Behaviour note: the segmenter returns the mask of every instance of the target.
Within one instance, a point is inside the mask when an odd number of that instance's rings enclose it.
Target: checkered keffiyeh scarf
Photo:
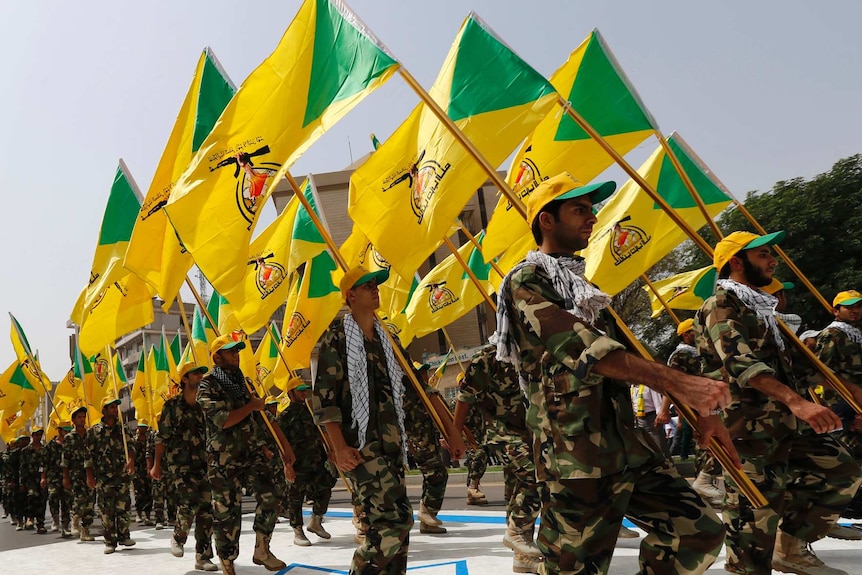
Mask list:
[[[583,258],[572,256],[555,257],[536,250],[528,253],[524,261],[514,267],[507,275],[501,284],[498,296],[497,325],[497,360],[509,363],[516,363],[515,358],[519,351],[510,333],[510,325],[512,320],[509,316],[505,302],[509,295],[509,285],[511,276],[526,265],[534,265],[543,269],[550,279],[554,290],[563,297],[566,311],[591,325],[597,320],[600,312],[610,304],[612,298],[588,282],[584,277],[586,264]]]
[[[781,336],[775,316],[778,299],[775,297],[760,290],[753,289],[745,285],[730,279],[718,279],[717,286],[722,288],[735,294],[745,306],[754,311],[758,317],[764,321],[768,329],[772,332],[775,343],[780,350],[785,350],[785,342]]]
[[[851,341],[858,345],[862,346],[862,331],[855,327],[845,322],[839,321],[833,321],[826,327],[836,329],[846,334]]]
[[[238,399],[249,397],[248,392],[245,386],[245,379],[241,372],[228,372],[215,365],[211,372],[212,376],[217,380],[225,391],[234,398]]]
[[[368,371],[368,361],[366,353],[363,332],[349,312],[343,318],[343,324],[346,340],[347,362],[347,373],[352,399],[352,426],[357,429],[360,450],[365,446],[367,429],[370,417],[370,405]],[[403,381],[404,373],[396,358],[390,342],[379,321],[375,319],[374,326],[375,332],[384,350],[386,361],[402,442],[402,448],[406,449],[406,440],[403,403],[404,388]]]
[[[668,359],[668,365],[670,365],[673,359],[677,354],[682,353],[690,355],[697,356],[697,350],[694,346],[687,344],[683,342],[680,342],[675,349],[671,354]]]

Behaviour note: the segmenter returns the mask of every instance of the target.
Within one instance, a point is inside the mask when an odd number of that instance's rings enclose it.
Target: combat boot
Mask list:
[[[849,575],[846,571],[826,566],[813,552],[809,543],[779,530],[777,534],[772,561],[772,569],[786,573],[792,573],[800,575]]]
[[[234,567],[234,561],[230,559],[220,559],[220,561],[222,568],[223,575],[237,575]]]
[[[70,527],[68,522],[63,522],[65,523],[61,523],[61,537],[66,538],[70,537]]]
[[[541,557],[542,555],[540,551],[532,541],[531,533],[516,527],[511,521],[507,524],[507,528],[503,540],[503,544],[514,551],[533,557]]]
[[[447,533],[447,528],[437,525],[433,525],[420,522],[419,525],[420,533],[425,534],[443,534]]]
[[[25,528],[25,524],[24,520],[19,518],[17,522],[16,531],[23,531]]]
[[[52,525],[50,531],[53,532],[58,532],[60,529],[60,523],[58,518],[54,517],[52,521]]]
[[[692,489],[708,501],[717,499],[723,496],[723,493],[713,485],[711,476],[705,472],[701,471],[692,485]]]
[[[618,539],[640,538],[640,535],[638,532],[628,528],[624,526],[621,526],[618,536]]]
[[[33,518],[27,518],[24,528],[26,529],[24,530],[30,530],[34,528],[34,523]]]
[[[73,515],[72,522],[71,535],[75,537],[80,535],[80,517],[77,515]]]
[[[83,527],[83,525],[80,529],[80,541],[90,542],[96,539],[91,535],[89,531],[89,527]]]
[[[513,567],[512,569],[514,573],[526,573],[539,574],[539,565],[543,562],[541,558],[533,557],[515,551],[513,561]]]
[[[322,538],[327,540],[331,538],[331,534],[326,531],[322,524],[323,519],[321,515],[316,514],[312,514],[311,519],[308,526],[308,531]]]
[[[438,526],[442,525],[442,521],[436,517],[437,513],[433,513],[429,511],[426,507],[424,503],[420,502],[420,507],[417,516],[418,519],[422,524],[434,526]]]
[[[862,531],[852,527],[843,526],[837,523],[835,523],[827,533],[827,537],[844,540],[862,540]]]
[[[268,571],[278,571],[286,567],[286,564],[273,555],[270,550],[269,545],[270,538],[261,533],[256,532],[256,540],[254,553],[252,559],[255,564],[264,566]]]
[[[298,526],[293,529],[294,533],[294,537],[293,544],[297,546],[301,546],[306,547],[312,545],[305,534],[302,526]]]
[[[171,536],[171,554],[175,557],[180,558],[184,556],[184,550],[183,545],[176,540],[175,536]]]
[[[473,480],[467,490],[467,505],[487,505],[488,502],[484,493],[480,489],[478,480]]]
[[[196,553],[195,558],[195,569],[198,570],[214,572],[214,571],[218,571],[218,566],[213,563],[210,559],[204,556],[204,554]]]

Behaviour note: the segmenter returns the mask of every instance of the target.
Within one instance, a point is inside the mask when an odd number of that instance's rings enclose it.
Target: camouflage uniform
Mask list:
[[[691,375],[702,375],[703,367],[702,361],[695,351],[689,349],[677,347],[668,359],[668,366]],[[718,476],[722,474],[721,464],[717,461],[708,449],[702,449],[698,448],[698,454],[696,462],[695,470],[698,475],[702,471],[712,476]],[[685,421],[684,425],[689,425]]]
[[[213,529],[212,491],[207,475],[206,438],[206,418],[202,407],[197,403],[189,405],[181,394],[167,400],[160,415],[155,443],[165,445],[163,473],[173,481],[173,490],[177,495],[178,504],[177,519],[174,529],[174,539],[181,545],[186,543],[192,520],[195,520],[195,552],[212,558],[211,540]]]
[[[20,503],[21,498],[19,494],[18,485],[20,466],[20,448],[13,445],[8,446],[5,455],[5,466],[6,470],[4,476],[5,508],[14,519],[23,518],[23,509]]]
[[[67,469],[71,480],[72,514],[80,518],[81,526],[87,528],[92,525],[94,518],[94,509],[95,495],[94,490],[87,486],[85,464],[88,456],[87,452],[86,435],[79,435],[74,429],[64,438],[63,453],[61,466]]]
[[[223,382],[231,376],[217,365],[213,370],[203,377],[198,395],[198,400],[206,415],[207,427],[207,449],[209,460],[208,476],[212,489],[214,530],[217,553],[220,559],[234,560],[238,557],[242,515],[242,487],[247,480],[251,482],[257,502],[253,529],[269,541],[277,519],[278,503],[270,467],[263,452],[267,444],[259,414],[252,413],[240,422],[228,428],[223,427],[230,413],[251,401],[243,379],[235,378],[230,380],[231,386],[227,387]]]
[[[286,496],[288,487],[284,472],[284,466],[281,458],[279,455],[280,451],[278,442],[272,434],[267,432],[266,437],[268,448],[275,455],[268,460],[272,475],[274,490],[278,503],[278,507],[277,514],[282,514],[285,508],[283,501]],[[278,417],[264,409],[263,413],[274,427],[278,424]]]
[[[120,422],[116,420],[115,425],[108,427],[103,420],[88,429],[86,440],[87,456],[83,467],[92,469],[96,482],[96,489],[101,515],[105,546],[116,547],[118,542],[129,539],[131,501],[129,476],[126,471],[126,457],[123,438],[124,432],[132,458],[134,454],[134,442]]]
[[[365,513],[360,525],[366,536],[354,554],[350,569],[351,575],[369,575],[380,572],[392,575],[405,574],[410,530],[413,524],[413,513],[406,491],[402,438],[386,362],[384,347],[379,338],[364,341],[368,362],[369,402],[371,406],[364,447],[360,451],[364,461],[353,470],[345,473],[346,478],[353,484],[354,500]],[[312,399],[315,421],[318,425],[339,423],[347,445],[358,449],[360,444],[356,426],[352,419],[352,398],[347,374],[346,341],[342,320],[336,319],[320,339],[317,375],[314,385]],[[405,388],[411,384],[405,380]]]
[[[32,443],[21,450],[20,460],[19,483],[26,493],[26,506],[23,516],[33,520],[37,528],[44,529],[45,510],[47,499],[47,492],[40,486],[44,452],[43,447],[36,449]]]
[[[851,385],[862,386],[862,346],[853,342],[846,333],[837,328],[829,327],[821,331],[817,338],[816,356],[843,380]],[[831,388],[825,387],[823,397],[824,403],[833,409],[843,422],[844,430],[839,437],[857,461],[862,461],[862,433],[851,428],[855,413],[851,407]],[[862,487],[855,492],[853,505],[857,510],[862,509]]]
[[[52,518],[67,530],[70,522],[70,510],[72,498],[71,491],[65,489],[63,485],[63,474],[61,465],[63,446],[58,437],[54,437],[43,449],[43,468],[46,475],[48,504]]]
[[[465,465],[467,467],[468,485],[473,481],[478,485],[486,471],[488,463],[488,455],[483,442],[485,434],[486,424],[481,413],[476,410],[471,410],[465,422],[465,426],[477,441],[477,446],[468,448],[465,456],[466,458]]]
[[[526,380],[529,402],[526,421],[533,434],[537,479],[547,482],[537,543],[545,557],[545,572],[606,573],[624,515],[648,532],[640,548],[640,569],[646,573],[702,573],[717,557],[723,538],[723,525],[641,429],[637,430],[627,382],[611,380],[593,372],[596,363],[610,353],[625,347],[614,339],[610,326],[592,326],[566,311],[564,299],[555,291],[546,272],[536,265],[526,265],[512,273],[507,285],[511,291],[502,302],[512,320],[510,335],[519,347],[520,376]]]
[[[473,357],[459,388],[457,400],[471,404],[482,414],[484,420],[489,422],[483,442],[498,453],[502,461],[507,487],[507,519],[519,530],[531,533],[541,508],[543,483],[537,481],[532,445],[532,437],[526,425],[526,402],[518,382],[518,376],[513,366],[496,360],[496,346],[489,345],[484,347]]]
[[[403,400],[405,415],[405,429],[409,451],[423,476],[421,503],[432,516],[436,516],[442,507],[448,480],[448,473],[440,454],[439,433],[432,418],[411,382],[406,382]],[[440,395],[437,390],[427,385],[422,385],[427,396]],[[417,379],[422,383],[422,379],[417,373]]]
[[[8,444],[0,455],[0,504],[2,504],[4,511],[3,518],[6,518],[9,514],[9,505],[6,493],[6,480],[8,464],[8,454],[9,448]]]
[[[173,496],[172,498],[173,489],[168,489],[173,480],[169,470],[164,468],[161,480],[151,480],[151,492],[153,517],[157,525],[163,525],[174,516],[176,512],[175,507],[172,511]],[[148,433],[147,437],[145,458],[147,462],[147,466],[151,467],[153,458],[155,453],[155,444],[157,431],[151,428]]]
[[[148,452],[147,445],[149,432],[141,439],[137,434],[135,440],[135,473],[133,477],[133,481],[135,504],[135,509],[139,517],[147,519],[150,517],[153,507],[152,481],[148,474],[147,454]]]
[[[322,516],[327,512],[332,490],[337,480],[327,467],[327,455],[319,431],[305,402],[291,402],[279,416],[277,422],[294,450],[297,459],[293,466],[296,474],[295,480],[288,485],[283,509],[287,515],[292,528],[303,526],[302,511],[303,501],[310,499],[313,503],[312,514]]]
[[[807,424],[796,418],[784,404],[749,385],[751,378],[764,374],[771,375],[803,396],[807,395],[806,384],[793,374],[789,343],[782,351],[764,322],[733,293],[719,287],[697,312],[694,322],[698,352],[705,360],[704,375],[716,379],[726,378],[730,386],[733,402],[724,410],[724,420],[743,463],[743,469],[768,501],[768,507],[756,510],[725,473],[726,495],[723,516],[727,531],[727,567],[749,573],[770,573],[776,534],[779,527],[784,532],[809,543],[822,538],[850,500],[858,484],[859,467],[838,440],[830,435],[816,435]],[[787,509],[785,503],[786,492],[799,500],[808,502],[807,508]],[[793,477],[802,472],[813,480],[790,486]]]

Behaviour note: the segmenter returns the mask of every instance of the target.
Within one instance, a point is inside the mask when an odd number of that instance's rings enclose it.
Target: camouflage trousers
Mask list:
[[[141,474],[146,474],[146,470],[136,470],[133,482],[135,505],[135,510],[140,515],[149,517],[153,509],[153,503],[152,480],[147,476]]]
[[[327,512],[329,503],[331,498],[332,488],[335,484],[336,480],[326,467],[322,466],[318,472],[310,473],[297,473],[295,481],[287,485],[287,491],[284,500],[284,509],[292,528],[303,526],[302,507],[304,501],[309,500],[313,501],[312,514],[322,516]]]
[[[440,455],[439,446],[433,434],[423,434],[419,437],[409,438],[408,445],[410,452],[423,476],[421,501],[429,512],[436,514],[442,507],[448,480],[448,473]]]
[[[29,487],[26,494],[26,509],[24,516],[29,518],[33,518],[34,522],[37,527],[44,527],[47,498],[47,491],[42,489],[36,484]]]
[[[183,473],[174,478],[173,485],[177,501],[177,518],[173,533],[175,540],[181,544],[186,544],[192,521],[195,521],[195,552],[211,556],[212,545],[213,521],[212,491],[206,472],[202,470],[198,472]]]
[[[723,507],[723,517],[727,530],[727,563],[741,572],[760,575],[772,573],[771,562],[777,529],[810,543],[823,538],[852,498],[860,481],[859,466],[844,446],[832,435],[816,435],[809,431],[800,435],[790,433],[784,440],[734,440],[735,445],[743,463],[743,470],[768,501],[768,505],[761,509],[754,509],[748,499],[738,491],[725,471],[726,496]]]
[[[212,488],[213,526],[218,558],[234,560],[238,557],[242,515],[242,489],[247,483],[251,484],[257,502],[253,527],[255,532],[270,537],[274,529],[279,508],[278,499],[273,482],[271,467],[261,457],[255,457],[245,465],[232,464],[218,465],[216,460],[209,465],[208,476]]]
[[[623,471],[603,478],[548,481],[543,492],[541,518],[537,544],[546,558],[539,571],[548,574],[607,574],[624,515],[628,517],[648,533],[640,545],[639,572],[654,575],[686,575],[703,573],[716,559],[724,539],[724,529],[715,512],[703,502],[668,459],[657,463]]]
[[[473,481],[480,482],[485,473],[488,463],[488,454],[484,447],[480,445],[473,449],[466,450],[466,465],[468,472],[468,481]]]
[[[71,491],[72,499],[72,514],[78,516],[81,522],[81,526],[88,527],[92,525],[94,518],[94,509],[95,495],[94,490],[87,486],[86,481],[83,477],[79,478],[72,478],[72,487]]]
[[[517,436],[510,436],[509,441],[490,444],[502,461],[506,486],[507,520],[519,528],[532,530],[541,508],[542,503],[541,492],[544,487],[544,483],[537,480],[532,447],[521,438]]]
[[[384,454],[376,442],[371,441],[362,449],[363,463],[344,475],[353,486],[354,500],[362,510],[361,528],[366,534],[364,541],[355,551],[350,569],[350,575],[402,575],[406,573],[409,536],[414,521],[412,509],[407,493],[404,475],[403,455]]]
[[[71,513],[72,493],[63,487],[62,482],[59,483],[53,482],[48,485],[47,491],[48,501],[48,505],[51,515],[54,520],[60,521],[62,525],[69,525]]]
[[[99,503],[105,543],[108,546],[116,546],[118,541],[130,538],[131,507],[130,484],[127,477],[123,479],[107,483],[97,482],[96,492]]]
[[[152,494],[152,507],[154,518],[157,523],[164,523],[166,519],[170,522],[175,520],[177,507],[175,493],[173,486],[173,479],[165,474],[163,474],[162,480],[152,480],[151,484]]]

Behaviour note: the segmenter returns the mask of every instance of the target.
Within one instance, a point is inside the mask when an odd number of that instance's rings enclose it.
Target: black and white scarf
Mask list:
[[[525,260],[514,267],[506,276],[501,284],[498,296],[497,323],[497,360],[517,364],[516,357],[519,352],[510,332],[511,321],[505,303],[509,295],[509,284],[511,276],[526,265],[534,265],[540,268],[548,275],[555,291],[563,297],[565,310],[591,325],[597,320],[600,312],[610,304],[612,297],[596,288],[584,278],[586,264],[583,258],[572,256],[554,257],[535,249],[527,254]]]
[[[675,349],[671,354],[668,359],[668,365],[670,365],[673,359],[677,354],[681,353],[688,354],[696,357],[698,353],[696,348],[694,346],[687,344],[683,342],[680,342]]]
[[[352,401],[352,427],[357,430],[360,451],[365,445],[367,429],[370,417],[370,401],[368,371],[368,360],[365,348],[364,334],[351,314],[347,313],[343,318],[343,324],[346,341],[347,361],[347,373]],[[406,440],[403,403],[404,388],[403,381],[404,373],[396,358],[390,342],[379,321],[375,318],[374,327],[376,336],[380,341],[384,351],[392,391],[393,401],[396,411],[402,442],[402,449],[406,449]]]
[[[777,298],[763,291],[754,289],[750,287],[730,279],[718,279],[717,286],[722,288],[735,294],[745,306],[754,311],[759,318],[763,320],[769,330],[772,332],[775,343],[780,350],[785,350],[785,343],[780,333],[776,319],[776,313],[775,309],[778,303]]]
[[[849,339],[856,344],[862,346],[862,331],[855,327],[845,322],[835,320],[826,327],[829,328],[833,328],[841,331],[848,336]]]
[[[214,366],[213,370],[209,373],[218,381],[223,389],[234,399],[241,399],[249,397],[248,391],[245,385],[245,379],[241,372],[229,372],[218,366]]]

